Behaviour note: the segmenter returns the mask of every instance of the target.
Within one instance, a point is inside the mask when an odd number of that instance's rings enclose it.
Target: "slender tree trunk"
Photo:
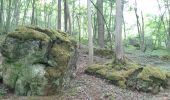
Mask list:
[[[89,45],[89,64],[92,64],[93,62],[93,38],[92,25],[91,12],[91,4],[90,0],[87,0],[87,9],[88,23],[88,31]]]
[[[141,12],[142,21],[141,34],[141,44],[140,42],[141,46],[140,47],[143,52],[145,52],[145,43],[144,32],[145,34],[144,29],[144,19],[142,11]]]
[[[35,23],[35,0],[33,0],[32,3],[32,16],[31,21],[31,25],[34,25]]]
[[[80,19],[77,15],[78,28],[79,32],[79,47],[80,49],[81,39],[81,30],[80,26],[81,28],[80,23]]]
[[[12,22],[14,26],[18,26],[20,16],[20,12],[21,0],[17,1],[13,1],[15,2],[15,8]]]
[[[100,48],[104,48],[104,26],[103,13],[103,0],[97,0],[97,6],[98,8],[97,13],[98,27],[98,43]]]
[[[1,2],[0,13],[0,32],[3,32],[3,0],[1,0],[0,4]]]
[[[68,20],[67,18],[68,22],[68,32],[70,35],[72,31],[71,28],[72,28],[71,25],[72,27],[71,22],[71,18],[69,9],[68,2],[67,4],[67,12],[68,18],[67,16]]]
[[[112,40],[111,36],[112,38],[111,31],[111,27],[112,17],[113,5],[111,0],[110,2],[110,10],[109,23],[109,33],[107,39],[111,41],[109,42],[113,42],[110,40]]]
[[[26,16],[29,5],[31,1],[32,0],[28,0],[26,6],[24,10],[24,14],[22,22],[22,25],[26,24],[25,23]]]
[[[9,32],[10,31],[9,27],[10,29],[11,19],[11,4],[12,4],[11,0],[9,0],[8,9],[7,13],[6,26],[6,32]]]
[[[46,8],[47,10],[46,4],[46,0],[44,0],[44,26],[46,29],[47,25],[47,13]]]
[[[67,10],[67,0],[64,0],[64,29],[66,33],[67,31],[67,25],[68,21],[67,23],[68,19],[67,21],[68,17],[67,13],[68,15]]]
[[[134,8],[137,22],[137,27],[139,36],[140,46],[140,50],[144,52],[145,52],[145,48],[144,39],[144,20],[143,15],[141,10],[141,14],[142,20],[141,18],[142,22],[141,24],[139,20],[139,15],[136,13],[138,12],[137,7],[137,1],[135,0],[135,8]]]
[[[58,0],[58,24],[57,28],[60,29],[61,29],[61,0]]]
[[[123,51],[122,38],[122,23],[123,19],[122,21],[123,11],[123,7],[122,9],[123,5],[123,1],[121,0],[116,0],[116,21],[115,36],[115,63],[117,64],[121,64],[125,63],[124,55]]]

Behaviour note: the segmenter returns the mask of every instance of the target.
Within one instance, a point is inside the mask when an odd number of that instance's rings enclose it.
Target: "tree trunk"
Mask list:
[[[123,19],[122,18],[123,14],[123,10],[122,6],[123,8],[123,4],[122,0],[116,0],[116,21],[115,36],[115,63],[117,64],[121,64],[125,63],[124,55],[123,51],[122,38],[122,23]]]
[[[11,0],[9,0],[8,8],[6,21],[6,32],[9,32],[10,28],[9,30],[10,27],[11,21],[11,4],[12,4]]]
[[[13,1],[15,2],[15,8],[12,22],[14,25],[14,26],[18,26],[18,24],[20,16],[20,12],[21,0],[17,1]]]
[[[98,28],[98,43],[100,48],[104,48],[104,26],[103,13],[103,0],[97,0],[97,9],[98,7],[97,14]]]
[[[1,0],[0,4],[1,2],[0,15],[0,32],[3,32],[3,0]]]
[[[67,23],[68,19],[67,21],[68,17],[67,13],[68,15],[67,10],[67,0],[64,0],[64,29],[66,33],[67,31]]]
[[[91,4],[90,0],[87,0],[87,9],[88,23],[88,31],[89,45],[89,64],[92,64],[93,62],[93,38],[92,25],[91,12]]]
[[[141,18],[142,22],[143,23],[140,23],[139,18],[139,16],[137,12],[138,12],[137,7],[137,1],[135,0],[135,8],[134,8],[137,22],[137,26],[139,37],[140,46],[140,50],[144,52],[145,50],[144,37],[144,20],[143,15],[141,10],[141,14],[142,20]]]
[[[35,0],[33,0],[32,5],[32,16],[31,21],[31,25],[34,25],[35,23]]]
[[[29,5],[31,0],[28,0],[26,6],[24,10],[24,14],[22,22],[22,25],[26,24],[25,23],[26,16]]]
[[[58,0],[58,24],[57,28],[60,29],[61,29],[61,0]]]

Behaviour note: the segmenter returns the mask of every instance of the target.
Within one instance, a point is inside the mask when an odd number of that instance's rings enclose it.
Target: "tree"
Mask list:
[[[5,26],[6,32],[9,32],[10,31],[9,27],[10,29],[11,21],[11,8],[12,2],[13,1],[9,0],[8,4],[8,8],[6,22],[6,28]]]
[[[66,33],[67,29],[67,24],[68,22],[67,23],[68,19],[67,21],[68,17],[67,6],[67,0],[64,0],[64,29]]]
[[[143,22],[140,22],[138,13],[136,12],[138,12],[137,5],[137,1],[135,0],[135,8],[134,8],[137,22],[137,27],[139,36],[140,46],[141,51],[143,51],[144,53],[145,49],[144,36],[144,20],[142,10],[141,13],[141,21]]]
[[[88,23],[88,31],[89,45],[89,64],[92,64],[93,62],[93,38],[92,25],[91,11],[91,4],[90,0],[87,0],[87,9]]]
[[[61,0],[58,0],[58,24],[57,28],[60,29],[61,29]]]
[[[97,9],[98,7],[97,14],[98,28],[98,43],[100,47],[100,48],[104,48],[104,25],[103,12],[103,0],[97,0]]]
[[[123,1],[121,0],[116,0],[116,21],[115,36],[115,61],[113,61],[117,64],[121,64],[125,63],[124,55],[122,41],[122,27],[123,17],[122,19],[123,13]]]
[[[1,2],[0,11],[0,32],[3,32],[3,0],[1,0],[0,4]]]
[[[35,0],[33,0],[32,3],[32,16],[31,21],[31,25],[34,25],[35,23]]]

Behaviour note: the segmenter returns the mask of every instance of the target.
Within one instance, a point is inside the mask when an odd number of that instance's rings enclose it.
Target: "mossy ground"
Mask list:
[[[156,84],[155,85],[155,86],[159,85],[157,86],[163,85],[160,87],[164,87],[164,83],[165,85],[170,74],[169,73],[169,72],[164,71],[158,68],[152,67],[154,66],[149,66],[141,67],[140,65],[132,63],[129,63],[125,65],[124,65],[104,64],[106,65],[95,64],[88,66],[86,70],[85,71],[86,73],[94,75],[98,75],[97,76],[108,80],[114,84],[119,86],[123,88],[129,87],[128,82],[135,82],[130,84],[135,84],[140,81],[143,85],[142,86],[138,86],[142,84],[139,84],[135,87],[141,87],[142,90],[144,88],[143,92],[144,90],[148,91],[149,87],[153,87],[151,86],[145,86],[144,83],[151,85]],[[141,71],[138,71],[139,70]],[[138,74],[135,74],[136,73]],[[150,83],[151,81],[151,84]],[[140,92],[140,89],[139,90]]]

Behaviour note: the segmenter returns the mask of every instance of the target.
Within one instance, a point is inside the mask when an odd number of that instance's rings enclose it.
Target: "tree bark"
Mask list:
[[[67,23],[68,19],[67,21],[68,17],[67,13],[68,15],[67,10],[67,0],[64,0],[64,29],[66,33],[67,31],[67,25],[68,21]]]
[[[88,23],[88,31],[89,45],[89,64],[92,64],[93,62],[93,36],[92,25],[91,12],[91,4],[90,0],[87,0],[87,9]]]
[[[0,15],[0,32],[3,32],[3,0],[1,0],[0,4],[1,2]]]
[[[35,0],[33,0],[32,3],[32,16],[31,21],[31,25],[34,25],[35,23]]]
[[[104,48],[104,26],[103,13],[103,0],[97,0],[97,8],[98,6],[97,14],[98,28],[98,43],[100,48]]]
[[[123,1],[121,0],[116,0],[116,21],[115,36],[115,63],[117,64],[121,64],[125,63],[124,55],[123,51],[122,38],[122,23],[123,19],[122,21],[123,11],[123,7],[122,9],[123,5]]]
[[[61,0],[58,0],[58,24],[57,28],[60,29],[61,29]]]
[[[10,31],[9,27],[10,29],[11,19],[11,4],[12,4],[11,0],[9,0],[8,8],[6,21],[6,25],[5,29],[6,27],[6,32],[9,32]]]

